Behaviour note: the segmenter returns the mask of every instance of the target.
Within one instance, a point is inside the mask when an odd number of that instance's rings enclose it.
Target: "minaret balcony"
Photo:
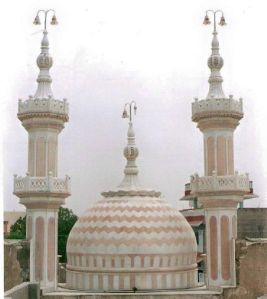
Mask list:
[[[245,195],[250,193],[250,183],[248,174],[243,175],[243,174],[239,175],[237,172],[233,175],[219,176],[214,172],[212,176],[205,176],[201,177],[197,174],[191,176],[190,186],[191,191],[190,194],[200,195],[203,194],[217,194],[221,193],[226,194],[231,194],[240,193]]]
[[[54,177],[50,174],[46,177],[32,177],[28,175],[24,177],[14,175],[14,191],[13,193],[19,197],[31,196],[31,194],[40,196],[42,194],[53,194],[60,197],[65,197],[70,195],[70,177],[66,175],[64,179],[60,178]]]
[[[196,98],[194,103],[192,103],[192,120],[196,122],[204,118],[212,117],[217,116],[226,116],[233,117],[239,119],[243,118],[243,102],[241,97],[239,100],[235,100],[231,94],[228,98],[211,98],[200,100]]]
[[[18,115],[22,114],[37,113],[45,113],[62,114],[68,116],[69,109],[69,105],[66,99],[61,100],[57,100],[53,98],[50,96],[47,98],[35,98],[31,96],[27,100],[23,101],[20,98],[18,105]]]

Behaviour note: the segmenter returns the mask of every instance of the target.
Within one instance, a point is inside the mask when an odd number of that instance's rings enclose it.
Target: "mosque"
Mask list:
[[[234,131],[243,116],[243,103],[232,96],[226,97],[222,87],[223,80],[220,71],[223,65],[223,59],[220,55],[215,16],[220,15],[219,25],[226,25],[222,11],[207,11],[203,24],[210,24],[209,14],[214,15],[212,49],[208,62],[210,71],[208,96],[202,100],[195,99],[192,105],[192,118],[204,136],[204,176],[192,175],[190,180],[189,193],[198,197],[198,202],[204,208],[206,228],[205,283],[198,283],[197,248],[195,234],[184,216],[161,197],[161,192],[143,186],[138,177],[137,161],[139,150],[136,144],[133,120],[137,107],[134,101],[125,105],[123,117],[129,120],[126,146],[123,151],[126,162],[123,179],[117,188],[103,192],[94,206],[86,210],[74,226],[68,238],[67,251],[66,284],[57,284],[57,211],[70,194],[70,177],[59,178],[57,165],[58,155],[58,136],[68,119],[68,100],[59,100],[53,95],[49,71],[53,63],[49,50],[48,33],[45,26],[41,43],[41,52],[37,59],[37,64],[40,70],[37,80],[38,85],[35,95],[23,101],[19,99],[17,116],[28,133],[28,169],[25,177],[14,176],[14,193],[27,210],[27,238],[30,242],[30,281],[39,284],[42,291],[42,298],[103,298],[107,296],[116,298],[222,298],[220,287],[231,288],[236,286],[235,246],[237,219],[237,207],[249,191],[249,176],[237,173],[234,166]],[[58,23],[54,14],[51,24]],[[34,23],[40,24],[38,13]],[[45,11],[45,22],[49,11]]]

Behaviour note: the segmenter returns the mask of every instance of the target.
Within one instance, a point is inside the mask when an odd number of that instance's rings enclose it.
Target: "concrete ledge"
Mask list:
[[[183,299],[213,299],[220,298],[222,292],[211,291],[203,288],[201,288],[194,290],[184,290],[176,291],[178,290],[168,291],[162,291],[138,292],[134,293],[126,292],[122,293],[118,292],[110,293],[91,293],[87,292],[71,291],[60,289],[54,292],[43,294],[42,299],[155,299],[153,298],[160,299],[176,299],[174,298]]]

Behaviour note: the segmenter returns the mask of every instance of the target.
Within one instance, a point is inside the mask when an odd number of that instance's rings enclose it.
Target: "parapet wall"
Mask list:
[[[224,289],[223,295],[223,299],[255,299],[267,293],[267,241],[249,242],[242,240],[238,240],[236,243],[236,251],[237,273],[237,287],[235,288]]]
[[[24,282],[29,280],[29,242],[25,240],[5,240],[4,243],[4,291],[8,290]]]
[[[246,237],[251,238],[267,238],[267,208],[240,208],[237,212],[237,217],[238,221],[237,223],[238,239],[245,239]]]

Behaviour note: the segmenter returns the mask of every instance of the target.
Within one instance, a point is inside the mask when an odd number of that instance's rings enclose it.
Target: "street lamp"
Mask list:
[[[45,18],[44,21],[44,29],[46,32],[47,22],[47,16],[49,12],[53,12],[53,16],[52,16],[50,24],[53,25],[57,25],[58,23],[57,19],[55,15],[55,11],[52,9],[48,9],[50,10],[39,10],[37,13],[35,18],[33,22],[34,25],[41,25],[40,16],[39,18],[40,13],[44,13]]]
[[[126,103],[124,107],[123,114],[122,113],[122,118],[129,118],[130,122],[132,122],[132,105],[134,105],[134,114],[136,114],[136,112],[137,108],[136,103],[135,101],[131,101],[130,103]],[[127,111],[127,110],[127,106],[129,106],[129,115]]]
[[[226,24],[224,16],[224,13],[220,10],[215,10],[217,11],[212,10],[208,10],[207,9],[206,14],[204,18],[203,24],[206,25],[212,24],[211,23],[211,22],[208,15],[209,13],[213,14],[213,18],[214,32],[216,32],[216,14],[219,13],[221,14],[220,23],[219,21],[218,25],[223,26],[227,25]]]

